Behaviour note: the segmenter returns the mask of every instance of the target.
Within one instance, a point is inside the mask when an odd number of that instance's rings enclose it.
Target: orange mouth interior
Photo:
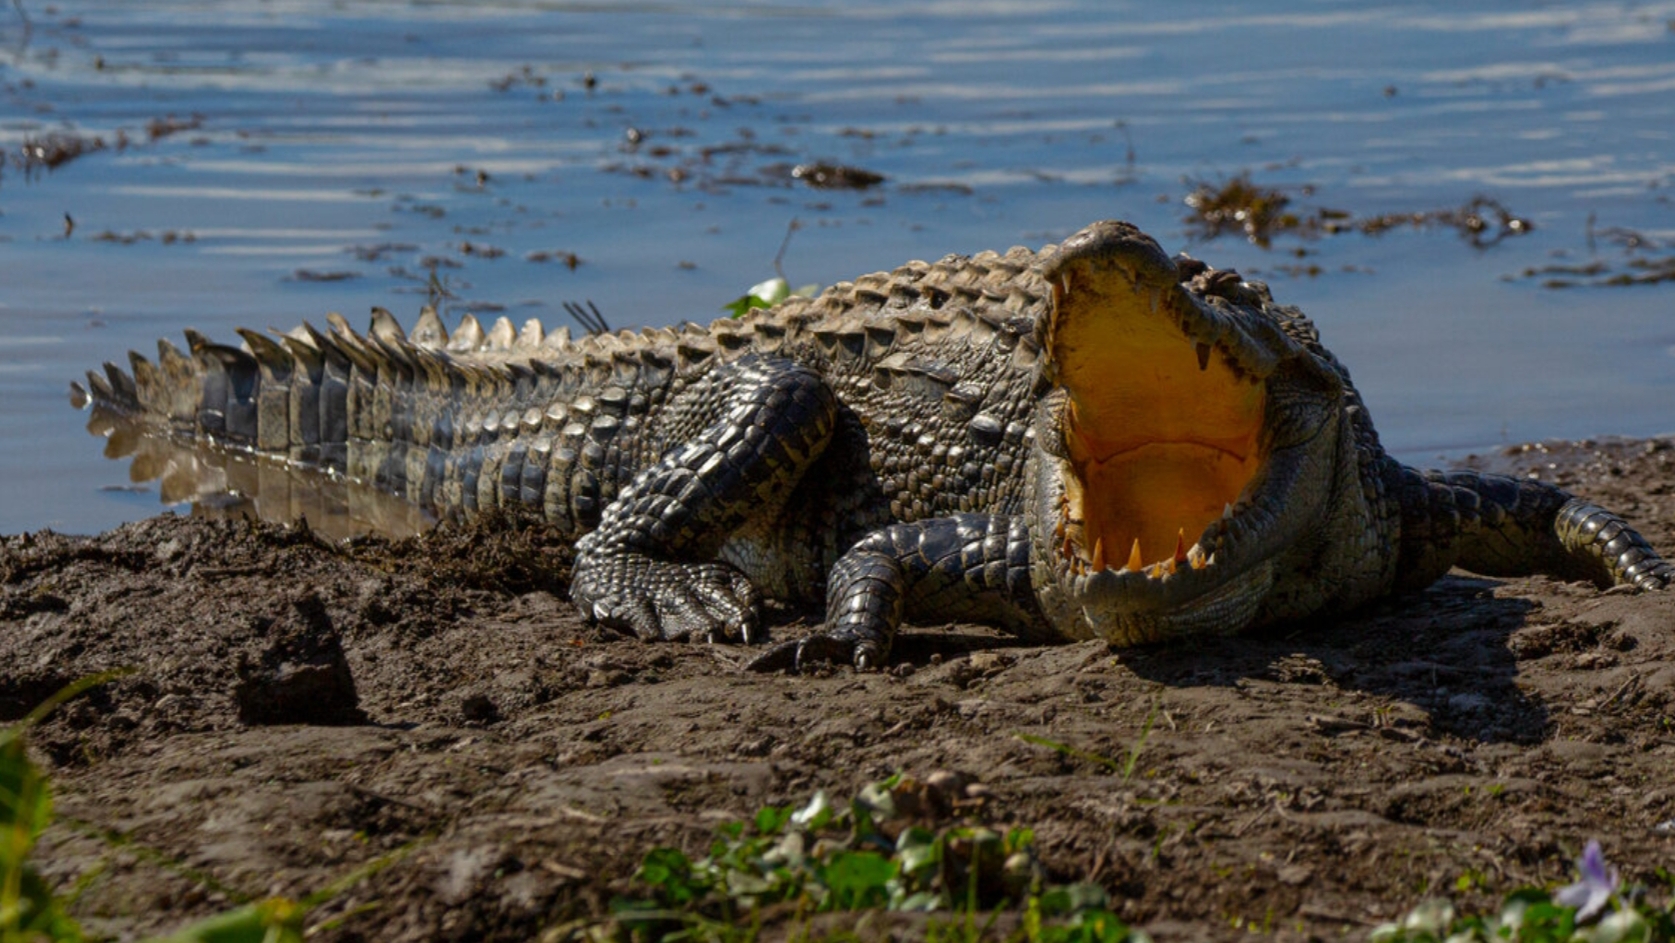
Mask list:
[[[1264,409],[1264,385],[1235,372],[1224,357],[1183,334],[1167,311],[1157,310],[1150,293],[1118,285],[1119,291],[1103,292],[1101,284],[1072,283],[1072,292],[1056,292],[1052,353],[1061,383],[1069,394],[1067,441],[1077,480],[1066,488],[1067,536],[1078,544],[1095,569],[1157,565],[1169,572],[1188,559],[1188,551],[1202,532],[1236,500],[1261,466],[1260,439]],[[1203,556],[1193,555],[1193,566],[1203,566]]]

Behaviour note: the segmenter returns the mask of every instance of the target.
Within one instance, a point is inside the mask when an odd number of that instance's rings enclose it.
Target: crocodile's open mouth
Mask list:
[[[1263,465],[1264,384],[1236,348],[1228,345],[1215,315],[1198,307],[1177,282],[1172,265],[1125,265],[1106,258],[1081,260],[1060,267],[1053,275],[1054,310],[1049,345],[1058,383],[1069,396],[1062,423],[1073,474],[1065,479],[1059,552],[1074,572],[1140,571],[1158,580],[1186,567],[1208,567],[1215,546],[1200,544],[1212,525],[1229,515]]]

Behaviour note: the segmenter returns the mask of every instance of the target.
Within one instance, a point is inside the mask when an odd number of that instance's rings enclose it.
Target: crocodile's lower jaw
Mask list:
[[[1263,561],[1234,573],[1183,570],[1161,581],[1136,572],[1107,571],[1070,577],[1037,597],[1049,617],[1064,637],[1076,639],[1099,639],[1124,647],[1232,634],[1256,622],[1264,599],[1272,586],[1274,568],[1271,561]]]

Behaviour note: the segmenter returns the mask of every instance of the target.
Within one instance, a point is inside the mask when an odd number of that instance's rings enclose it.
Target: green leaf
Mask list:
[[[896,817],[897,809],[891,786],[885,783],[875,783],[864,786],[857,797],[856,804],[866,807],[875,821],[887,821]]]
[[[1039,907],[1045,916],[1061,916],[1086,911],[1096,911],[1108,908],[1110,903],[1108,895],[1100,885],[1088,883],[1079,883],[1051,888],[1039,896]]]
[[[889,896],[887,884],[898,874],[898,864],[874,852],[868,851],[840,851],[835,853],[820,871],[820,876],[831,893],[827,909],[847,910],[883,906]]]
[[[303,943],[303,919],[307,911],[305,907],[294,901],[283,898],[269,898],[201,921],[166,937],[157,938],[151,943]]]
[[[21,729],[0,733],[0,830],[0,867],[20,867],[40,833],[50,821],[51,809],[50,793],[47,782],[26,755]]]
[[[78,924],[66,914],[48,886],[33,869],[26,866],[0,868],[0,919],[0,940],[49,940],[53,943],[79,943],[83,938]]]
[[[786,279],[776,277],[759,283],[753,286],[742,296],[722,307],[734,318],[740,317],[752,309],[761,308],[770,308],[792,294]]]
[[[635,875],[637,879],[651,885],[662,902],[671,906],[680,906],[702,896],[707,889],[707,883],[694,874],[693,864],[687,856],[677,848],[658,847],[647,853]]]
[[[778,835],[784,828],[786,824],[791,818],[794,810],[789,807],[766,806],[757,812],[754,820],[755,828],[758,834],[764,836]]]
[[[896,839],[896,856],[903,874],[911,876],[926,872],[934,873],[942,861],[943,847],[934,832],[921,827],[911,827],[903,831]]]

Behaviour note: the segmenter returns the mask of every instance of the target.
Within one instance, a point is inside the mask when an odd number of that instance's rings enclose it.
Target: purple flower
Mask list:
[[[1577,882],[1562,888],[1556,892],[1553,899],[1558,904],[1577,908],[1577,923],[1585,922],[1600,912],[1615,894],[1619,884],[1619,872],[1614,868],[1609,868],[1605,861],[1600,845],[1596,840],[1590,840],[1586,846],[1582,856],[1577,863],[1579,878]]]

